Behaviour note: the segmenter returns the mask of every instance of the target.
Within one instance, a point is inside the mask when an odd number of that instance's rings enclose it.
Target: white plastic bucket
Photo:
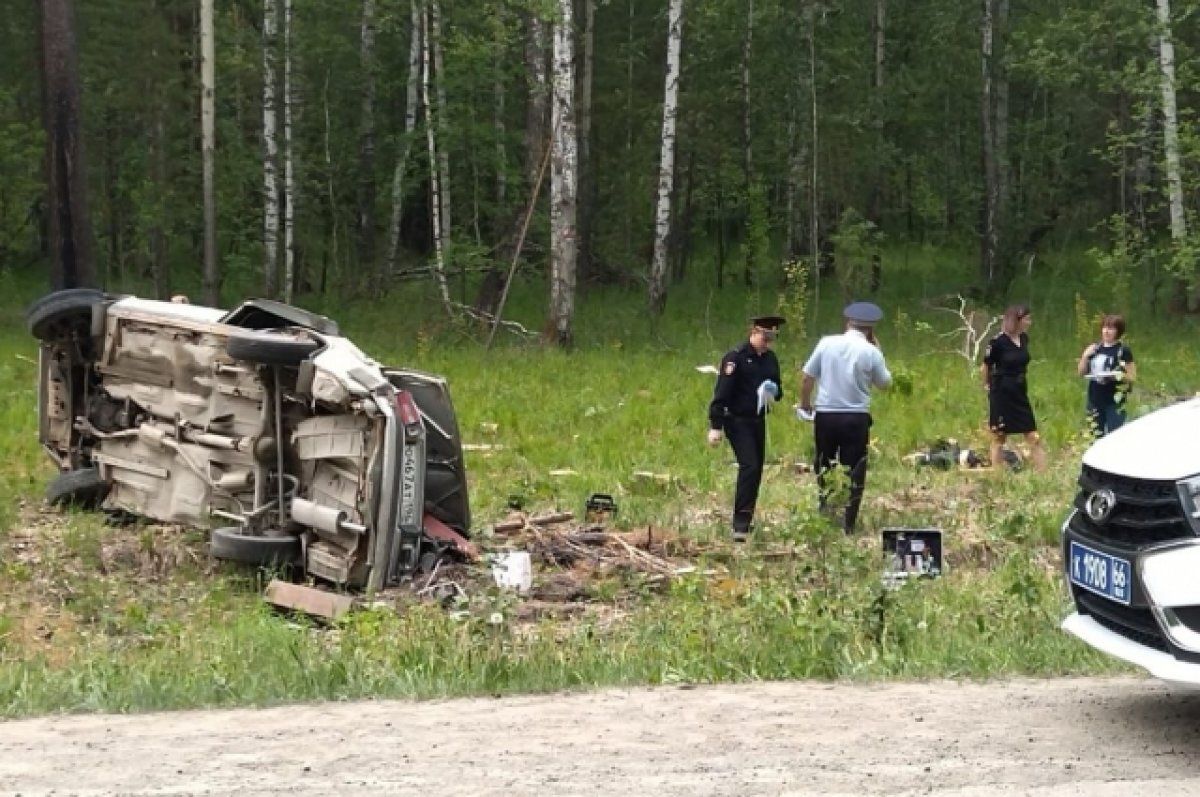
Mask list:
[[[526,593],[532,588],[532,566],[530,554],[525,551],[500,553],[493,556],[491,569],[496,584],[502,588],[510,588],[515,589],[520,593]]]

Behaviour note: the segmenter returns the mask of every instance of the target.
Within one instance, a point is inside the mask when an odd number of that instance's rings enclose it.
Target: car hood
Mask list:
[[[1084,464],[1105,472],[1147,480],[1176,480],[1200,473],[1200,397],[1166,407],[1129,423],[1099,440],[1088,449],[1083,458]]]

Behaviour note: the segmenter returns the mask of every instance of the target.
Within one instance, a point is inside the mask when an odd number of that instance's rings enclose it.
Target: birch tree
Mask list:
[[[405,128],[393,176],[392,189],[392,206],[387,267],[390,274],[395,274],[400,241],[404,194],[404,183],[415,133],[418,108],[418,84],[421,74],[421,14],[417,0],[410,0],[410,34],[408,68],[406,83]]]
[[[658,184],[654,245],[649,286],[649,310],[655,316],[660,316],[665,309],[667,297],[668,244],[670,237],[674,171],[676,122],[679,92],[682,34],[682,0],[669,0],[668,17],[668,31],[659,178]]]
[[[430,82],[431,52],[429,12],[426,8],[422,14],[421,41],[422,62],[421,66],[422,98],[426,121],[425,125],[430,179],[430,201],[432,220],[432,230],[435,254],[434,273],[436,283],[444,306],[448,313],[454,312],[446,275],[444,249],[441,218],[441,193],[439,180],[437,131],[435,125],[429,122],[432,104]]]
[[[754,24],[754,0],[746,0],[746,10],[745,27],[743,34],[740,79],[741,101],[741,133],[743,154],[743,188],[748,210],[747,218],[753,218],[754,209],[751,205],[754,187],[752,126],[751,67]],[[754,280],[755,264],[753,246],[743,246],[744,268],[743,278],[746,285],[750,285]]]
[[[527,185],[534,186],[545,147],[548,91],[546,63],[546,26],[536,10],[527,16],[526,57],[526,66],[528,90],[526,110],[525,137],[525,168]]]
[[[452,240],[451,209],[452,211],[450,175],[448,116],[446,93],[446,79],[443,53],[441,12],[439,0],[430,0],[432,54],[434,59],[435,93],[437,103],[432,119],[436,119],[441,145],[438,150],[439,192],[441,199],[439,206],[440,213],[441,235],[444,246]]]
[[[504,74],[506,49],[498,30],[493,56],[493,123],[496,166],[495,201],[497,213],[501,218],[505,217],[508,193],[507,152],[505,142],[507,137],[506,118],[506,88]],[[503,25],[502,18],[496,22],[498,27]],[[500,230],[498,224],[492,232]]]
[[[279,205],[277,128],[278,116],[275,98],[277,86],[276,62],[277,28],[279,13],[279,0],[264,0],[262,34],[263,87],[262,106],[263,176],[263,281],[265,295],[272,298],[277,296],[280,213]]]
[[[580,270],[585,274],[591,273],[594,247],[593,238],[593,226],[596,196],[596,180],[591,140],[595,49],[595,26],[596,0],[584,0],[583,36],[578,104],[578,159],[579,167],[578,250]]]
[[[375,214],[376,194],[375,171],[375,103],[376,81],[375,26],[375,0],[363,0],[360,30],[360,62],[363,72],[359,143],[358,186],[358,257],[361,268],[372,269],[375,263]]]
[[[886,140],[886,125],[884,109],[886,98],[885,90],[886,40],[886,0],[875,0],[875,5],[872,24],[874,36],[874,67],[872,85],[872,113],[875,130],[874,170],[869,201],[867,218],[877,229],[882,226],[884,167]],[[872,291],[879,289],[882,277],[881,255],[876,251],[872,256]]]
[[[995,286],[999,239],[1000,188],[995,109],[994,60],[996,0],[982,0],[983,14],[981,28],[981,122],[983,175],[984,185],[981,226],[980,277],[984,286],[991,288]]]
[[[1160,86],[1163,114],[1163,133],[1166,175],[1170,216],[1170,226],[1172,241],[1178,245],[1187,239],[1187,227],[1184,206],[1184,196],[1179,141],[1177,106],[1175,83],[1175,57],[1172,36],[1170,0],[1157,0],[1157,13],[1159,44]]]
[[[812,0],[805,10],[807,40],[809,57],[808,70],[808,77],[810,100],[811,147],[810,166],[810,249],[811,265],[813,276],[814,296],[809,319],[814,328],[820,328],[817,326],[821,295],[820,288],[821,265],[820,256],[820,215],[821,199],[819,179],[819,126],[817,76],[816,39],[818,12],[816,0]]]
[[[203,290],[205,301],[211,306],[220,306],[220,276],[217,255],[215,168],[215,51],[214,0],[200,0],[201,100],[202,168],[204,223],[204,257]]]
[[[575,70],[573,0],[559,0],[558,16],[553,28],[553,65],[551,183],[550,314],[549,333],[553,342],[561,346],[569,346],[573,341],[573,319],[576,288],[577,250],[576,236],[578,143],[575,119],[574,74]]]
[[[40,0],[39,50],[45,138],[46,204],[51,261],[51,282],[56,289],[94,285],[95,279],[87,200],[87,189],[81,125],[81,102],[73,9],[70,0]]]
[[[167,162],[164,99],[155,95],[151,134],[151,162],[150,169],[154,187],[158,194],[158,200],[149,234],[149,239],[153,268],[156,297],[162,301],[170,297],[170,276],[165,225],[165,201],[168,194],[167,177]]]
[[[290,303],[296,286],[294,229],[295,213],[295,158],[293,144],[293,112],[296,101],[292,77],[294,64],[293,37],[293,13],[292,0],[283,0],[283,10],[284,78],[283,82],[284,150],[284,269],[283,292],[284,301]]]

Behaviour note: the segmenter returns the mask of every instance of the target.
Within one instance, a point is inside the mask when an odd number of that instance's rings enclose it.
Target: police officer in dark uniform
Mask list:
[[[750,532],[763,471],[766,437],[766,415],[771,403],[782,398],[781,375],[778,359],[770,349],[785,319],[778,316],[753,317],[748,339],[723,357],[709,410],[709,445],[718,445],[724,432],[735,455],[739,467],[732,519],[732,533],[734,541],[744,541]]]

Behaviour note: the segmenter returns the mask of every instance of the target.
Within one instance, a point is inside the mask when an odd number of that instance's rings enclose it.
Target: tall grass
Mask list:
[[[973,365],[954,353],[956,318],[932,306],[972,278],[973,258],[914,247],[888,252],[881,302],[888,315],[878,334],[892,368],[911,376],[912,390],[880,395],[876,401],[868,495],[860,538],[849,542],[825,529],[813,511],[814,485],[794,467],[812,459],[811,429],[787,412],[799,384],[798,369],[819,335],[839,331],[841,298],[829,282],[808,329],[785,329],[776,349],[785,369],[783,406],[769,419],[768,470],[759,504],[759,539],[738,551],[724,541],[735,468],[730,450],[703,444],[713,377],[696,372],[742,339],[748,315],[775,309],[774,288],[716,290],[702,273],[675,289],[663,319],[648,319],[642,294],[586,286],[579,300],[577,347],[567,354],[501,333],[496,349],[484,351],[479,330],[445,321],[428,286],[411,284],[375,301],[305,300],[305,304],[336,317],[350,337],[379,360],[446,374],[450,381],[465,441],[493,445],[466,455],[477,526],[501,516],[513,495],[532,508],[581,510],[591,492],[614,494],[621,526],[655,525],[707,543],[700,572],[581,620],[516,628],[508,598],[483,594],[458,619],[434,606],[359,611],[331,630],[266,612],[256,576],[188,557],[203,541],[179,531],[187,544],[175,551],[168,532],[106,528],[91,516],[73,516],[48,527],[25,528],[50,470],[36,444],[34,343],[22,329],[22,307],[40,291],[35,283],[0,274],[0,516],[0,703],[3,715],[60,711],[129,710],[375,696],[442,696],[630,684],[789,678],[980,677],[1106,671],[1114,665],[1056,630],[1067,604],[1057,569],[1058,526],[1071,498],[1082,448],[1084,384],[1073,373],[1078,352],[1097,332],[1088,324],[1101,311],[1124,310],[1140,369],[1133,414],[1200,387],[1194,320],[1156,319],[1136,308],[1111,308],[1108,288],[1079,279],[1080,261],[1063,254],[1041,262],[1012,289],[1015,301],[1033,299],[1031,394],[1050,454],[1050,470],[985,477],[912,470],[901,457],[942,437],[984,447],[985,397]],[[877,531],[889,525],[942,527],[952,567],[943,578],[889,593],[878,584]],[[545,297],[541,285],[523,283],[514,291],[506,317],[540,330]],[[763,559],[763,545],[791,541],[807,553],[795,559]],[[637,470],[670,477],[642,481]]]

